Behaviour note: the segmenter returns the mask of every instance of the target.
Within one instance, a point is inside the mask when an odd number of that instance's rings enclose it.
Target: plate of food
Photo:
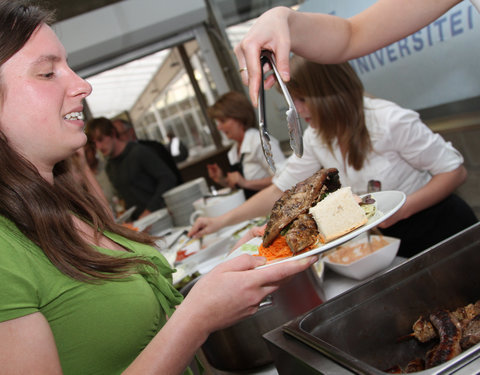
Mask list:
[[[267,257],[267,264],[262,267],[277,263],[303,258],[322,253],[339,245],[359,235],[376,226],[394,214],[404,204],[406,197],[402,191],[382,191],[368,194],[358,197],[352,194],[350,187],[341,188],[337,170],[333,168],[327,170],[323,169],[284,193],[274,206],[266,226],[263,238],[259,237],[254,238],[241,246],[230,254],[229,258],[246,253],[253,255],[261,255]]]

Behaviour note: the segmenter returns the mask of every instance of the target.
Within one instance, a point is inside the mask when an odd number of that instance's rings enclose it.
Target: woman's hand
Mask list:
[[[189,293],[180,307],[189,306],[190,317],[199,325],[199,329],[209,333],[229,326],[240,320],[253,314],[258,310],[258,306],[265,296],[277,290],[281,283],[291,276],[309,268],[319,257],[311,257],[297,261],[285,262],[262,269],[253,269],[266,263],[265,258],[246,255],[241,255],[218,266],[200,279]]]
[[[188,233],[188,236],[194,238],[198,238],[208,234],[216,232],[224,227],[221,220],[218,219],[219,217],[210,218],[206,217],[197,218],[192,227]]]
[[[255,237],[262,237],[264,234],[266,226],[266,224],[264,225],[259,227],[255,226],[249,229],[235,244],[232,249],[232,251],[239,247],[250,240]]]
[[[233,172],[229,172],[227,175],[226,180],[228,187],[232,188],[233,189],[237,187],[243,188],[246,187],[246,182],[247,180],[237,171]]]
[[[247,68],[247,70],[242,70],[241,75],[243,83],[249,86],[249,93],[253,104],[257,106],[258,95],[261,79],[260,54],[262,50],[268,50],[273,52],[277,68],[283,80],[288,81],[290,77],[289,69],[290,37],[288,18],[293,11],[285,7],[278,7],[270,10],[261,15],[254,24],[240,43],[235,48],[235,52],[240,69]],[[272,74],[265,83],[266,90],[275,84],[275,78]]]
[[[223,185],[221,186],[226,186],[226,183],[224,174],[222,170],[218,165],[219,164],[216,163],[212,164],[208,164],[207,167],[207,171],[210,178],[218,184]]]

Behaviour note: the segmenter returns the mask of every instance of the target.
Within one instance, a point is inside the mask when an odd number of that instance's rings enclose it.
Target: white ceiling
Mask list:
[[[169,51],[164,50],[143,58],[132,61],[124,65],[118,67],[87,78],[93,89],[92,94],[86,99],[91,112],[94,117],[104,116],[107,117],[113,117],[126,110],[129,110],[143,91],[158,69]],[[229,27],[226,31],[232,46],[235,46],[243,37],[255,20],[251,20],[241,24]]]

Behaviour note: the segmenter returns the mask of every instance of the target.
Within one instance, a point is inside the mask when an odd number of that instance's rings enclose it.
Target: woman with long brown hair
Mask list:
[[[266,260],[247,256],[220,265],[199,281],[184,300],[171,284],[173,270],[148,236],[117,225],[98,199],[77,183],[68,160],[86,141],[83,117],[83,101],[91,92],[91,86],[69,68],[65,50],[49,25],[50,14],[26,1],[0,0],[0,367],[3,374],[179,374],[185,371],[194,354],[211,332],[225,327],[255,312],[261,300],[276,289],[283,278],[306,269],[316,259],[286,263],[260,270],[253,270]]]
[[[304,134],[304,153],[301,159],[293,154],[288,160],[285,167],[273,178],[273,184],[236,209],[216,218],[204,218],[191,230],[190,234],[201,235],[252,217],[266,214],[284,191],[323,168],[338,168],[342,185],[351,187],[357,194],[366,192],[369,180],[380,181],[383,190],[400,190],[407,195],[406,203],[393,215],[379,225],[385,234],[401,238],[399,254],[408,257],[425,249],[475,223],[476,219],[472,210],[465,202],[452,192],[465,181],[466,175],[462,155],[439,135],[432,132],[420,119],[418,113],[400,107],[392,102],[367,96],[360,80],[349,63],[324,65],[293,56],[290,62],[291,78],[287,85],[299,114],[309,125]]]

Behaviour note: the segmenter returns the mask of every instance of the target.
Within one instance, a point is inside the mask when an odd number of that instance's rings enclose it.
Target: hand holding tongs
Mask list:
[[[260,136],[264,154],[269,165],[272,170],[275,171],[275,167],[270,142],[270,138],[266,124],[264,88],[264,76],[263,67],[265,63],[269,63],[271,66],[287,103],[289,107],[286,113],[287,122],[289,131],[290,143],[290,147],[299,158],[303,155],[303,147],[302,130],[298,115],[292,99],[276,67],[274,57],[270,51],[263,50],[260,55],[261,75],[262,73],[258,102],[259,126]]]

